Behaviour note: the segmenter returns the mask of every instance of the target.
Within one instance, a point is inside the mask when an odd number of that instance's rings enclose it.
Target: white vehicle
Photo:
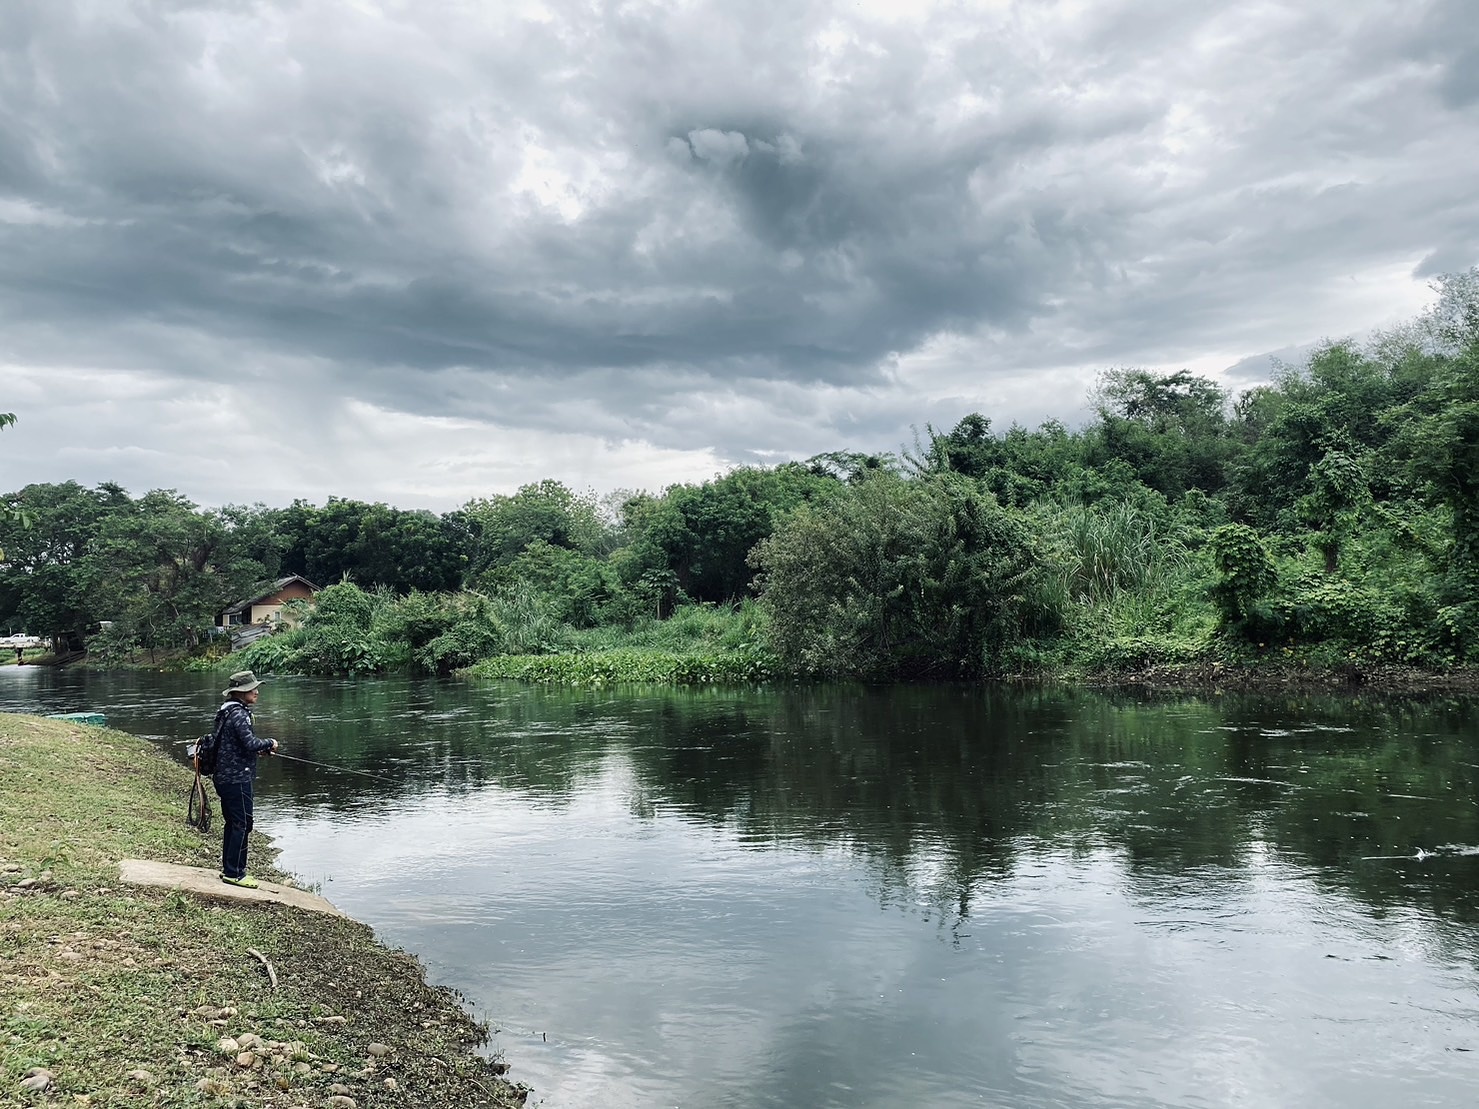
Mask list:
[[[45,646],[45,641],[42,637],[27,635],[23,633],[16,633],[0,639],[0,647],[7,647],[12,650],[18,648],[33,649]]]

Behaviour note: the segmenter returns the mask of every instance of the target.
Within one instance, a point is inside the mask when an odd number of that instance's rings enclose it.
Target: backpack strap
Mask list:
[[[245,712],[244,706],[240,706],[238,702],[230,701],[225,703],[217,710],[213,724],[213,744],[219,749],[222,738],[222,729],[234,707],[240,707]]]

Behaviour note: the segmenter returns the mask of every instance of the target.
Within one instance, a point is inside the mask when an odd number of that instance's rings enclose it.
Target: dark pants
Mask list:
[[[213,782],[220,801],[223,820],[222,874],[231,878],[240,878],[246,874],[248,834],[252,829],[253,806],[253,783],[249,781],[234,783]]]

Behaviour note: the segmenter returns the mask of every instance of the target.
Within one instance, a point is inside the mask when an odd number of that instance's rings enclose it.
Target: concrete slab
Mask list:
[[[264,901],[280,903],[307,910],[338,916],[344,915],[326,899],[303,890],[260,880],[259,889],[250,889],[229,885],[221,881],[218,872],[208,869],[153,861],[125,859],[120,862],[120,878],[125,883],[183,890],[206,898],[227,901]]]

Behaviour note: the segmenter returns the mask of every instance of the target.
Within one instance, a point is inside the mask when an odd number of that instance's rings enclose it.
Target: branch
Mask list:
[[[271,988],[275,990],[277,987],[277,979],[275,971],[270,961],[258,950],[254,948],[248,948],[247,952],[259,960],[263,965],[266,970],[271,984]]]

